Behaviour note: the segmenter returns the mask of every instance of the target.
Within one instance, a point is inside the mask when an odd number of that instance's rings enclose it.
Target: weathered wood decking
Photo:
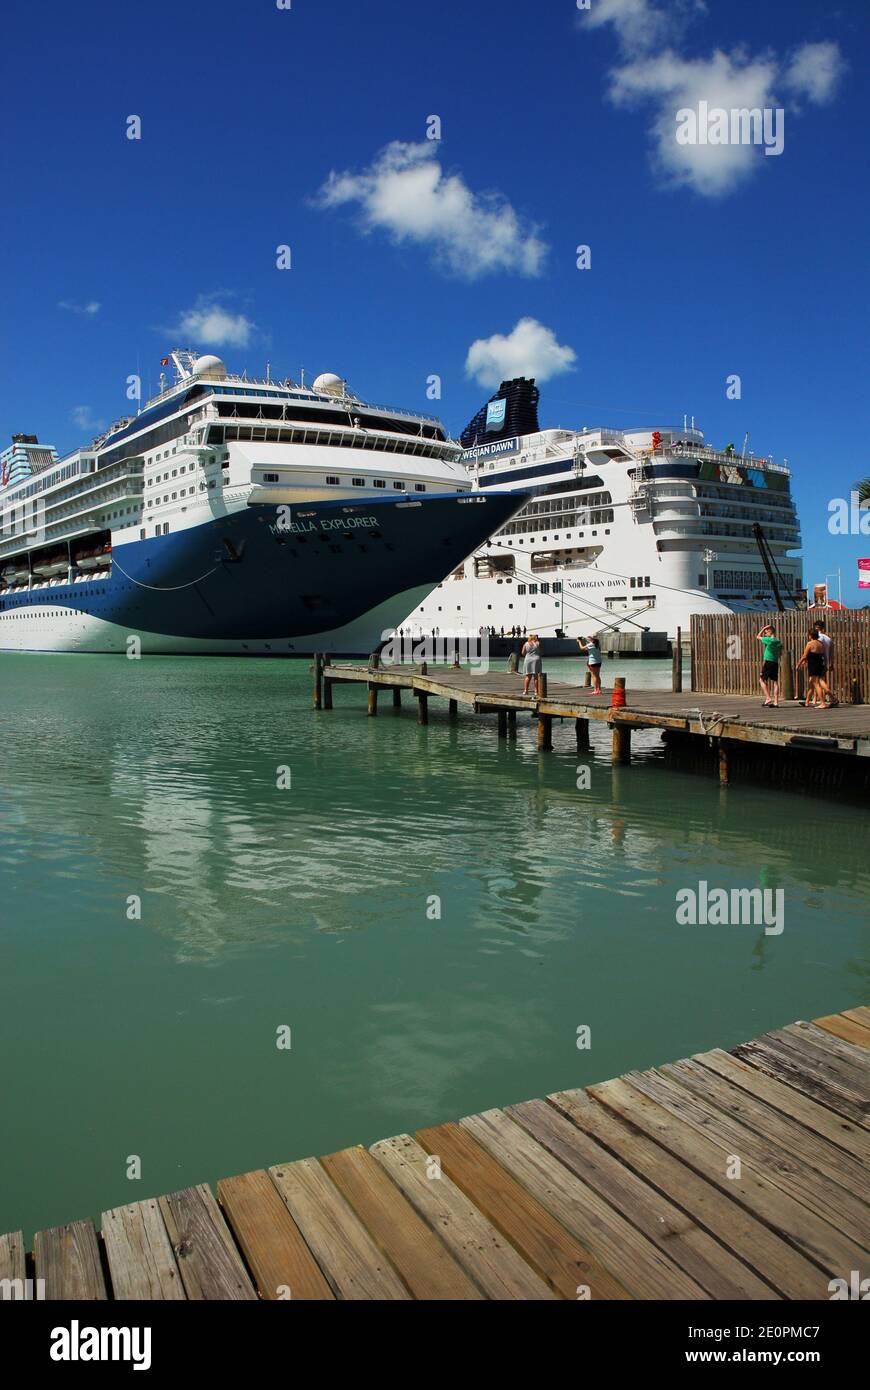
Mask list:
[[[669,737],[713,743],[717,753],[720,780],[729,781],[731,753],[766,752],[805,760],[807,754],[820,754],[833,771],[833,785],[847,767],[859,787],[870,780],[870,738],[870,705],[839,705],[830,709],[808,709],[794,701],[764,708],[760,697],[651,690],[628,690],[624,705],[613,706],[610,688],[595,697],[589,688],[548,679],[541,699],[522,697],[522,676],[445,667],[376,666],[357,664],[325,664],[315,659],[314,704],[317,709],[331,710],[334,684],[365,684],[368,694],[368,714],[377,714],[379,692],[393,691],[393,707],[399,710],[404,689],[417,700],[417,722],[427,724],[430,697],[446,699],[450,720],[455,719],[460,704],[479,715],[496,715],[499,738],[515,737],[517,711],[533,712],[538,722],[538,747],[551,749],[553,720],[574,719],[578,750],[588,748],[589,720],[606,723],[611,730],[614,761],[629,762],[631,753],[631,735],[634,730],[659,729]]]
[[[46,1299],[388,1299],[830,1299],[829,1281],[870,1272],[870,1209],[868,1205],[870,1009],[860,1008],[766,1034],[729,1052],[718,1049],[677,1063],[466,1118],[317,1159],[302,1159],[218,1182],[216,1198],[205,1184],[103,1213],[100,1233],[86,1220],[37,1234],[27,1260],[20,1234],[0,1238],[0,1279],[43,1279]]]

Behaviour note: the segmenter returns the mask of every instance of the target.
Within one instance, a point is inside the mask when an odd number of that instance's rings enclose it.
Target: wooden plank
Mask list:
[[[687,1061],[658,1068],[655,1074],[683,1087],[700,1107],[723,1118],[708,1125],[708,1132],[719,1133],[727,1143],[730,1133],[744,1132],[740,1144],[740,1154],[757,1163],[784,1188],[843,1232],[870,1247],[870,1209],[860,1196],[867,1179],[862,1165],[798,1124],[771,1111],[697,1065]],[[751,1142],[746,1139],[747,1132],[755,1136]]]
[[[774,1110],[791,1117],[866,1165],[870,1163],[870,1137],[865,1130],[806,1095],[731,1053],[716,1049],[696,1056],[691,1060],[721,1076],[728,1082],[755,1097]]]
[[[35,1233],[33,1250],[36,1279],[44,1281],[44,1298],[49,1301],[104,1301],[107,1295],[95,1229],[91,1221],[83,1220]]]
[[[844,1010],[842,1016],[860,1024],[865,1027],[870,1028],[870,1007],[863,1006],[859,1006],[853,1009]]]
[[[812,1259],[834,1276],[842,1268],[860,1267],[868,1258],[860,1238],[852,1238],[843,1231],[842,1202],[835,1184],[829,1184],[815,1171],[808,1175],[749,1130],[693,1099],[685,1089],[656,1071],[641,1073],[628,1073],[624,1079],[634,1088],[669,1111],[678,1120],[721,1147],[723,1174],[732,1157],[738,1157],[745,1175],[763,1176],[769,1190],[765,1195],[767,1220],[773,1216],[778,1227]],[[826,1214],[822,1209],[827,1199],[833,1208]]]
[[[409,1292],[396,1271],[374,1243],[363,1225],[316,1159],[310,1158],[269,1169],[270,1176],[338,1298],[353,1300],[401,1300],[409,1298]]]
[[[270,1177],[263,1169],[222,1180],[218,1184],[218,1199],[253,1277],[260,1298],[267,1300],[333,1300],[333,1292]]]
[[[614,1226],[619,1262],[608,1261],[627,1289],[638,1296],[631,1248],[620,1241],[625,1218],[640,1230],[645,1238],[663,1252],[668,1269],[675,1263],[712,1297],[726,1299],[776,1299],[779,1295],[702,1228],[687,1213],[630,1170],[624,1163],[578,1128],[563,1113],[540,1099],[507,1108],[505,1112],[577,1177],[590,1186],[612,1208],[608,1224],[612,1224],[612,1213],[620,1214]],[[656,1288],[658,1270],[643,1256]]]
[[[208,1184],[201,1184],[159,1198],[159,1205],[188,1299],[246,1301],[256,1299],[256,1294]]]
[[[0,1280],[20,1281],[26,1288],[26,1269],[25,1252],[22,1231],[0,1235]]]
[[[609,1150],[625,1167],[634,1171],[658,1191],[676,1203],[779,1294],[788,1298],[805,1297],[809,1289],[818,1297],[816,1269],[775,1232],[687,1162],[662,1145],[662,1132],[649,1133],[630,1125],[623,1117],[601,1104],[584,1091],[572,1090],[553,1094],[547,1100],[587,1134]],[[702,1151],[697,1158],[702,1167],[706,1156]],[[693,1135],[689,1134],[691,1157]]]
[[[780,1032],[803,1040],[817,1048],[823,1053],[828,1053],[841,1061],[865,1096],[870,1089],[870,1059],[863,1048],[836,1036],[812,1023],[805,1021],[799,1021],[784,1027]]]
[[[527,1129],[498,1109],[462,1120],[461,1125],[582,1243],[631,1296],[641,1298],[679,1298],[702,1299],[710,1296],[701,1285],[626,1218],[628,1213],[613,1208],[580,1174],[541,1144]],[[542,1102],[537,1102],[556,1120],[555,1114]]]
[[[802,1029],[779,1029],[763,1036],[794,1052],[818,1073],[829,1078],[843,1093],[851,1097],[853,1103],[863,1108],[866,1119],[868,1108],[868,1073],[867,1060],[863,1051],[834,1038],[820,1030],[815,1030],[817,1038],[811,1035],[811,1024]]]
[[[113,1297],[118,1300],[185,1300],[185,1292],[157,1199],[147,1199],[104,1212],[102,1216],[101,1231],[108,1261]]]
[[[844,1040],[865,1048],[870,1048],[870,1028],[865,1027],[842,1014],[835,1014],[813,1020],[818,1027]]]
[[[621,1078],[588,1088],[589,1094],[628,1123],[648,1135],[725,1193],[736,1204],[741,1204],[759,1220],[772,1227],[784,1238],[778,1246],[776,1263],[769,1264],[765,1270],[766,1278],[791,1298],[828,1298],[828,1275],[797,1248],[792,1233],[795,1204],[770,1183],[751,1170],[736,1178],[726,1177],[727,1150],[675,1118],[672,1113],[649,1098]]]
[[[442,1168],[486,1216],[512,1243],[555,1292],[568,1299],[577,1299],[580,1288],[587,1287],[593,1298],[627,1299],[628,1294],[611,1274],[574,1235],[568,1232],[554,1216],[465,1130],[452,1123],[420,1131],[417,1138],[426,1151],[439,1159]]]
[[[480,1292],[437,1235],[416,1213],[374,1158],[361,1146],[330,1154],[319,1159],[328,1175],[343,1194],[376,1243],[395,1267],[416,1300],[479,1300]]]
[[[807,1055],[807,1049],[767,1034],[733,1049],[735,1055],[758,1064],[779,1078],[866,1129],[866,1105],[858,1100],[850,1089],[843,1087],[834,1077],[831,1070]]]
[[[545,1301],[555,1299],[555,1294],[445,1173],[431,1168],[428,1154],[410,1135],[403,1134],[372,1145],[371,1153],[424,1221],[437,1233],[487,1298],[497,1300]]]

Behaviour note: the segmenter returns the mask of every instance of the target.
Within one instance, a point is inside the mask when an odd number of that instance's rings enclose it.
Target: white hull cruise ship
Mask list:
[[[474,492],[459,449],[435,418],[363,402],[334,374],[322,374],[311,386],[232,375],[217,357],[173,352],[174,379],[134,417],[119,421],[89,446],[62,458],[32,435],[16,435],[0,456],[0,650],[285,656],[313,652],[366,654],[471,551],[508,521],[525,499],[513,491]]]
[[[532,379],[505,381],[462,434],[463,458],[477,494],[490,495],[492,489],[524,490],[531,496],[524,507],[468,557],[403,622],[404,631],[508,635],[534,631],[546,638],[649,631],[689,635],[691,614],[768,609],[774,605],[774,584],[786,605],[804,603],[801,559],[789,553],[800,545],[799,525],[790,489],[790,469],[771,460],[710,448],[695,425],[638,429],[539,429],[537,417],[538,392]]]

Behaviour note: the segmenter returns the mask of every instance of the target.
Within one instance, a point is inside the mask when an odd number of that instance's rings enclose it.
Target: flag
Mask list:
[[[170,362],[170,358],[163,358],[160,362],[160,366],[168,366]]]

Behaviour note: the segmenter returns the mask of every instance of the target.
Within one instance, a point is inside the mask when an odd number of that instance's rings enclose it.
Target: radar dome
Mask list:
[[[207,354],[197,358],[191,369],[191,374],[195,376],[212,375],[226,375],[226,368],[223,362],[216,356]]]
[[[318,376],[313,383],[313,390],[320,393],[335,396],[341,396],[345,394],[345,386],[343,380],[335,374],[326,372]]]

